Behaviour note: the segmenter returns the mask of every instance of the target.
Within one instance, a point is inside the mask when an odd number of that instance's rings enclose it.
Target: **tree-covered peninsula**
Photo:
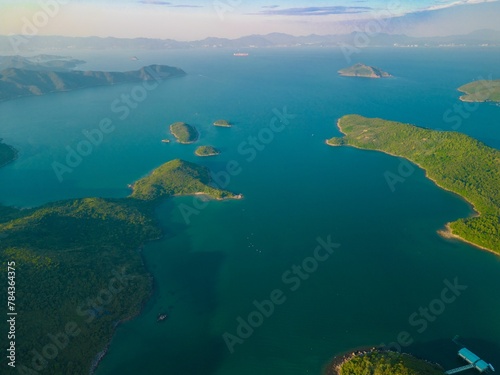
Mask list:
[[[416,358],[411,355],[387,351],[371,350],[373,351],[363,351],[352,353],[343,357],[341,361],[334,361],[327,371],[327,375],[370,375],[374,374],[379,375],[444,375],[443,369],[439,366]]]
[[[468,102],[500,102],[500,80],[478,80],[459,87],[458,90],[464,93],[466,93],[460,97],[460,100]]]
[[[500,151],[490,147],[461,133],[431,130],[407,124],[374,118],[368,118],[357,115],[347,115],[338,120],[338,127],[345,137],[328,139],[327,144],[336,146],[343,144],[363,149],[382,151],[391,155],[403,157],[425,169],[428,177],[434,181],[441,187],[462,196],[473,205],[478,214],[471,217],[460,219],[447,225],[447,230],[443,234],[459,238],[474,245],[500,254],[500,172]]]
[[[190,125],[183,122],[176,122],[170,125],[170,131],[172,135],[176,138],[179,143],[187,144],[194,143],[198,139],[199,135],[198,131],[195,127]]]
[[[19,210],[0,206],[0,261],[6,271],[8,262],[16,262],[13,266],[19,276],[15,281],[16,334],[16,369],[20,374],[87,375],[102,356],[118,324],[137,315],[152,292],[152,280],[143,263],[140,253],[141,246],[146,242],[160,237],[162,233],[157,224],[154,210],[160,199],[175,195],[201,193],[215,198],[232,197],[231,193],[207,186],[210,180],[207,168],[179,160],[174,160],[159,167],[148,176],[136,182],[131,196],[123,199],[86,198],[51,203],[38,208]],[[7,297],[7,282],[1,288]],[[7,337],[5,324],[2,330],[3,337]]]

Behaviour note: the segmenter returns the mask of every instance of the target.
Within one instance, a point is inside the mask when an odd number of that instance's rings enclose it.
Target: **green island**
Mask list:
[[[199,134],[196,128],[190,125],[183,122],[176,122],[170,125],[170,131],[172,135],[176,138],[179,143],[188,144],[193,143],[199,138]]]
[[[444,375],[443,369],[439,366],[416,358],[411,355],[387,351],[371,350],[369,351],[362,351],[351,353],[342,357],[338,360],[334,360],[327,370],[327,375],[408,375]]]
[[[350,67],[342,69],[338,71],[339,75],[347,77],[353,77],[374,78],[384,78],[391,77],[390,74],[377,68],[360,63],[358,63]]]
[[[407,159],[425,170],[427,176],[439,186],[461,196],[472,204],[477,214],[471,217],[460,219],[446,225],[446,230],[440,231],[442,236],[463,240],[477,247],[500,254],[500,182],[500,151],[487,146],[481,142],[461,133],[440,131],[422,128],[412,125],[375,118],[368,118],[357,115],[347,115],[338,120],[338,127],[345,137],[328,139],[326,143],[332,146],[346,145],[364,149],[380,151]]]
[[[223,119],[218,119],[220,120],[216,120],[213,124],[214,126],[223,127],[230,127],[232,126],[228,121]]]
[[[500,80],[478,80],[459,87],[458,90],[466,94],[461,96],[460,100],[467,102],[500,102]]]
[[[219,155],[220,153],[221,152],[217,149],[211,146],[199,146],[195,151],[196,156],[205,157]]]
[[[178,159],[177,159],[164,164],[155,170],[148,176],[138,181],[132,186],[133,190],[131,197],[136,199],[148,201],[171,196],[180,195],[206,195],[217,200],[239,197],[227,191],[222,190],[209,186],[211,180],[209,170],[196,164]]]
[[[16,366],[19,373],[27,374],[44,373],[59,375],[87,375],[103,357],[117,325],[138,315],[152,292],[153,282],[143,263],[140,251],[143,244],[162,236],[154,211],[160,200],[171,196],[201,193],[215,199],[239,197],[209,186],[210,176],[207,168],[180,160],[172,160],[156,169],[148,176],[136,182],[132,193],[128,198],[116,199],[87,198],[55,202],[36,208],[19,210],[0,206],[0,262],[6,271],[8,262],[15,261],[16,272],[23,277],[16,278],[16,311],[23,312],[16,317]],[[3,283],[2,290],[7,295],[7,283]],[[1,333],[7,337],[6,324]]]
[[[14,148],[2,142],[2,139],[0,139],[0,167],[4,166],[13,161],[17,158],[18,154],[18,151]]]

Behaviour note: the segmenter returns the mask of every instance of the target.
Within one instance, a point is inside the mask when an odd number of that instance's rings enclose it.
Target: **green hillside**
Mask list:
[[[485,102],[489,101],[494,102],[500,102],[500,80],[478,80],[459,87],[458,90],[467,94],[460,97],[461,101],[476,102]]]
[[[131,197],[122,199],[88,198],[58,202],[27,210],[0,207],[0,262],[6,271],[8,262],[15,261],[16,277],[15,309],[19,312],[16,322],[16,367],[22,374],[45,373],[55,375],[87,375],[98,353],[105,349],[119,323],[137,315],[152,292],[152,280],[142,261],[140,249],[145,242],[159,238],[162,234],[156,222],[154,210],[159,199],[175,195],[203,192],[215,198],[230,197],[231,193],[206,186],[210,179],[208,169],[180,160],[174,160],[163,165],[136,183]],[[57,356],[53,357],[49,349],[57,342]],[[1,336],[7,338],[6,325],[2,325]],[[2,292],[7,297],[7,283],[3,283]],[[5,340],[0,348],[7,349]]]
[[[338,125],[345,137],[331,139],[326,142],[331,145],[344,144],[360,148],[381,151],[408,159],[426,170],[428,177],[435,181],[438,185],[463,197],[473,205],[481,215],[458,220],[450,224],[452,234],[481,247],[500,253],[500,151],[489,147],[482,143],[461,133],[437,131],[418,127],[411,125],[374,118],[368,118],[356,115],[347,115],[339,120]]]
[[[217,199],[234,197],[232,193],[209,186],[211,180],[209,170],[206,168],[193,163],[177,159],[164,164],[155,170],[148,176],[140,180],[133,185],[133,192],[131,197],[142,200],[154,200],[159,198],[163,198],[175,195],[190,195],[198,193],[202,193]]]
[[[379,352],[376,351],[364,354],[355,355],[344,362],[335,370],[338,375],[444,375],[444,371],[439,366],[431,364],[425,361],[419,360],[409,355],[392,352]]]

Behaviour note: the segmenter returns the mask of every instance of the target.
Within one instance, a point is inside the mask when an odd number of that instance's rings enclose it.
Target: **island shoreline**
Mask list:
[[[372,346],[362,346],[339,354],[330,359],[323,369],[322,374],[325,375],[339,375],[339,372],[337,371],[338,367],[343,365],[344,363],[355,355],[362,354],[378,350],[382,351],[383,349]]]
[[[367,149],[346,143],[342,145],[330,145],[326,139],[326,144],[332,147],[346,146],[366,151],[371,151],[380,152],[395,157],[404,159],[416,165],[425,172],[425,177],[432,182],[438,187],[443,190],[453,194],[459,197],[471,207],[474,213],[466,218],[481,217],[481,211],[477,210],[474,204],[461,195],[449,189],[442,186],[433,178],[428,175],[428,171],[423,167],[417,163],[402,156],[385,151],[376,149]],[[446,239],[456,239],[480,249],[494,254],[500,256],[498,252],[467,240],[453,232],[451,228],[451,222],[445,223],[445,229],[440,229],[436,231],[437,234]],[[343,130],[340,124],[340,118],[337,122],[337,127],[346,138],[347,134]]]
[[[182,144],[191,144],[195,143],[199,140],[200,136],[199,130],[192,126],[185,123],[184,124],[184,125],[192,127],[196,132],[196,138],[191,141],[180,141],[179,136],[174,133],[176,132],[172,130],[173,124],[170,125],[169,130],[172,135],[176,140],[177,143]]]
[[[440,364],[429,361],[425,359],[419,358],[410,353],[404,352],[400,352],[387,349],[383,347],[365,346],[363,347],[359,347],[340,354],[331,359],[325,366],[323,370],[323,375],[340,375],[340,367],[353,358],[357,356],[361,356],[366,355],[373,353],[392,353],[407,356],[420,361],[442,368]]]

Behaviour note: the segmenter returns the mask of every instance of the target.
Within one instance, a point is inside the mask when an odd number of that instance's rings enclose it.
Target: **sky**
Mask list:
[[[500,0],[308,0],[117,0],[0,0],[0,35],[25,34],[47,35],[119,37],[133,38],[140,37],[185,40],[196,40],[212,37],[236,38],[244,35],[282,32],[294,35],[325,34],[344,34],[369,27],[378,32],[400,33],[417,36],[464,34],[478,29],[489,28],[499,30]]]

